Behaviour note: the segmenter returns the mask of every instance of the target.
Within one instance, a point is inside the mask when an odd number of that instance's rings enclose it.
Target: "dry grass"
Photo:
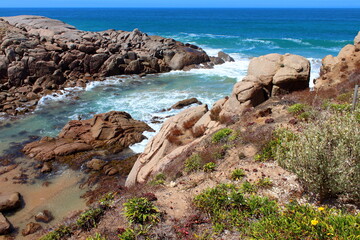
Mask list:
[[[207,129],[204,125],[202,125],[198,127],[192,129],[192,135],[195,139],[196,138],[203,136],[203,135]]]
[[[185,129],[189,129],[193,127],[199,119],[197,118],[192,118],[188,120],[183,123],[183,128]]]

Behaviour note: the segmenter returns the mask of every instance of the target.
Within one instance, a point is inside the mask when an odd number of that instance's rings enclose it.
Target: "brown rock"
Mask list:
[[[182,100],[178,102],[171,106],[172,109],[180,109],[193,104],[197,104],[201,105],[202,103],[196,98],[192,98],[188,99]]]
[[[92,159],[92,160],[86,163],[86,166],[91,169],[97,171],[101,170],[106,164],[106,162],[102,160],[98,159]]]
[[[15,193],[0,194],[0,211],[6,211],[15,210],[21,206],[21,195],[17,192],[13,192]]]
[[[45,162],[42,167],[40,171],[42,173],[47,173],[52,171],[52,167],[49,163]]]
[[[141,141],[145,138],[141,133],[145,131],[153,131],[148,125],[140,121],[132,119],[130,115],[124,112],[120,112],[112,111],[113,112],[95,115],[94,118],[86,120],[75,120],[71,121],[63,128],[58,137],[54,138],[46,137],[40,140],[26,145],[23,150],[29,156],[42,161],[47,161],[56,158],[60,158],[64,156],[68,156],[79,152],[94,151],[101,151],[105,150],[110,153],[116,153],[126,148],[131,145]]]
[[[354,41],[354,45],[360,44],[360,30],[359,32],[355,38]]]
[[[6,218],[6,216],[5,218],[1,212],[0,213],[0,235],[3,235],[11,232],[11,225]]]
[[[47,223],[53,220],[53,217],[51,212],[47,210],[44,210],[40,212],[35,215],[35,220],[38,222],[42,222]]]
[[[207,55],[204,51],[198,50],[191,48],[184,47],[182,51],[177,53],[172,57],[170,62],[169,63],[170,68],[173,70],[180,70],[187,66],[195,64],[199,64],[201,63],[210,61],[209,57]]]
[[[22,230],[22,235],[25,236],[32,234],[42,229],[42,226],[40,224],[31,222],[27,224],[25,229]]]

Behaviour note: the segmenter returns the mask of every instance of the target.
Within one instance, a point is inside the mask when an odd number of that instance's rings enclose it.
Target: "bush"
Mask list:
[[[223,128],[225,129],[222,129],[215,133],[212,137],[212,143],[217,143],[223,140],[228,138],[229,136],[233,131],[234,130],[227,128]]]
[[[62,225],[62,226],[40,238],[39,240],[60,240],[65,238],[71,236],[72,233],[70,227]]]
[[[78,227],[84,230],[89,230],[94,227],[96,227],[97,224],[100,219],[101,215],[104,213],[102,209],[100,208],[93,208],[95,209],[90,209],[81,214],[77,220],[76,223]]]
[[[245,171],[242,169],[236,169],[232,171],[230,178],[235,181],[237,180],[241,180],[242,178],[246,176]]]
[[[96,233],[94,237],[89,237],[85,239],[88,240],[106,240],[106,238],[101,236],[101,234],[97,233]]]
[[[339,210],[322,207],[316,208],[309,205],[300,205],[295,200],[284,206],[280,206],[276,201],[269,200],[268,198],[254,195],[247,196],[242,194],[235,185],[227,184],[221,184],[215,187],[207,189],[194,198],[194,202],[197,208],[203,211],[209,215],[215,232],[220,232],[224,230],[237,230],[239,233],[239,239],[344,239],[358,239],[360,232],[360,215],[351,214]]]
[[[210,162],[206,164],[203,166],[203,171],[206,172],[211,172],[215,171],[216,165],[214,162]]]
[[[275,152],[279,144],[280,146],[281,142],[279,138],[276,137],[274,138],[264,145],[260,153],[256,155],[255,156],[255,161],[259,161],[263,162],[273,160],[275,156]],[[275,134],[276,136],[276,133]]]
[[[275,158],[279,164],[297,174],[300,179],[308,190],[317,194],[321,200],[332,197],[344,195],[356,202],[360,203],[360,126],[356,119],[358,113],[340,112],[335,113],[324,111],[317,114],[318,116],[316,120],[302,125],[302,132],[295,135],[288,131],[279,132],[279,138],[282,140],[275,154]]]
[[[185,160],[185,172],[190,173],[188,172],[193,172],[199,170],[201,167],[202,160],[199,154],[193,154],[193,155],[189,157],[189,158]]]
[[[106,194],[98,201],[100,205],[103,209],[109,209],[112,205],[114,203],[114,199],[116,194],[116,192],[110,192]]]
[[[307,106],[306,104],[299,103],[295,103],[297,104],[294,104],[288,108],[288,112],[293,114],[298,115],[305,111],[305,110]]]
[[[156,186],[157,185],[163,185],[165,182],[166,178],[165,174],[161,173],[158,174],[150,181],[150,185]]]
[[[137,223],[141,224],[148,223],[155,223],[159,221],[159,214],[160,216],[158,209],[154,206],[152,202],[145,198],[140,198],[136,197],[131,199],[129,199],[125,204],[124,202],[125,211],[125,215],[130,223]]]

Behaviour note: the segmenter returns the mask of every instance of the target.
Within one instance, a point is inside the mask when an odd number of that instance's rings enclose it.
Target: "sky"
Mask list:
[[[27,7],[25,8],[54,7],[94,7],[98,8],[101,7],[106,8],[110,7],[139,8],[137,7],[146,8],[153,7],[176,8],[255,8],[331,8],[360,8],[360,0],[271,0],[195,0],[0,0],[0,8],[5,8],[9,7],[20,8]]]

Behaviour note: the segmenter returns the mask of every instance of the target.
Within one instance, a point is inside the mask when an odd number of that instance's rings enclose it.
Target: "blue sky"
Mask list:
[[[32,7],[36,8],[41,7],[146,7],[179,7],[183,8],[185,7],[189,8],[208,7],[212,8],[215,7],[237,8],[260,7],[266,8],[271,7],[275,8],[282,7],[299,7],[310,8],[312,7],[317,8],[321,7],[322,8],[360,8],[360,0],[283,0],[226,0],[149,0],[0,0],[0,8],[9,7]]]

